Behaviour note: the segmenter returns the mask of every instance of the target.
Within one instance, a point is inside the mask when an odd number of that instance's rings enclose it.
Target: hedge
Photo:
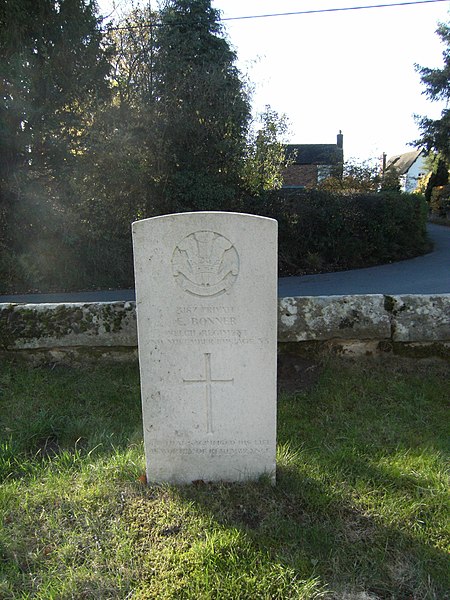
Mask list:
[[[382,193],[366,195],[341,196],[322,191],[288,190],[281,189],[256,198],[248,198],[232,205],[217,207],[221,210],[239,211],[275,218],[279,223],[279,276],[315,273],[365,267],[410,258],[426,252],[429,248],[426,232],[427,206],[422,196],[394,193]],[[131,233],[127,225],[120,236],[106,230],[103,235],[80,235],[71,239],[39,232],[39,239],[30,244],[31,250],[12,250],[0,245],[0,293],[41,292],[90,289],[121,288],[134,286],[133,277]]]
[[[281,189],[256,199],[248,200],[244,209],[248,212],[277,219],[279,226],[279,274],[283,276],[361,268],[410,258],[426,252],[431,248],[426,234],[427,206],[423,197],[419,195],[389,192],[372,194],[338,195],[322,191]]]

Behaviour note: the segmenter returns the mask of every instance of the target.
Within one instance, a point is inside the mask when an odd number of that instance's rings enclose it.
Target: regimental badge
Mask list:
[[[188,235],[175,247],[172,258],[172,271],[178,285],[188,293],[198,296],[217,296],[226,292],[232,287],[239,274],[239,256],[232,242],[220,234],[212,231],[198,231]]]

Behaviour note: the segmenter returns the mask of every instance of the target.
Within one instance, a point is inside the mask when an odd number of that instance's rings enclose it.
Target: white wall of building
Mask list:
[[[426,154],[422,153],[411,166],[407,173],[402,177],[402,187],[403,191],[408,192],[413,192],[417,187],[419,181],[421,177],[427,173],[427,169],[425,165],[425,155]]]

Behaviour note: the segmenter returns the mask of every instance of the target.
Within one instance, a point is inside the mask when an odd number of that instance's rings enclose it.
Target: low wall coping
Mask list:
[[[280,298],[278,304],[278,342],[300,342],[333,340],[387,340],[393,342],[450,342],[450,294],[438,295],[374,295],[300,297]],[[4,350],[17,350],[83,347],[137,347],[136,302],[96,302],[84,303],[22,304],[16,303],[0,304],[0,347]]]

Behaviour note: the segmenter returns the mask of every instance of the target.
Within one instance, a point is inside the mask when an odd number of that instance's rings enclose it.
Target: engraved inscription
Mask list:
[[[189,306],[177,306],[173,320],[173,328],[160,330],[160,334],[167,344],[216,345],[241,345],[255,343],[256,339],[249,330],[243,328],[242,318],[233,306],[218,305],[214,306],[206,306],[193,305]]]
[[[239,256],[232,242],[220,234],[212,231],[198,231],[188,235],[175,247],[172,258],[172,271],[177,284],[187,292],[193,295],[206,297],[217,296],[226,292],[232,287],[239,273]]]
[[[183,383],[198,384],[200,383],[205,384],[206,394],[206,405],[207,427],[207,433],[211,435],[214,431],[213,427],[212,400],[212,384],[217,383],[234,383],[234,379],[213,379],[211,375],[211,353],[204,353],[205,365],[205,379],[183,379]]]
[[[152,453],[166,455],[205,455],[209,457],[218,456],[233,456],[242,455],[246,456],[265,455],[272,451],[272,447],[270,441],[265,439],[247,440],[234,440],[230,439],[222,440],[215,440],[210,438],[208,439],[191,441],[185,440],[181,441],[162,439],[154,439],[150,446]]]

